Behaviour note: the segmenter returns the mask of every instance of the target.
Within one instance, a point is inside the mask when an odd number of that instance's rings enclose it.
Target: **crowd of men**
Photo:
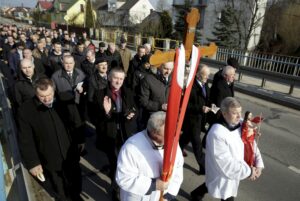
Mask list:
[[[133,57],[131,52],[127,47],[127,40],[121,36],[120,44],[100,42],[97,48],[85,32],[78,35],[74,32],[31,27],[22,28],[11,25],[1,25],[0,46],[1,70],[8,84],[8,92],[15,114],[19,131],[18,136],[21,154],[24,164],[31,174],[38,180],[43,180],[42,175],[46,178],[42,184],[56,200],[83,200],[80,196],[82,186],[81,179],[81,172],[79,164],[80,155],[84,149],[84,137],[86,129],[86,122],[92,123],[96,129],[96,147],[108,156],[109,165],[102,168],[103,172],[107,173],[111,179],[113,188],[113,200],[119,200],[118,185],[121,189],[121,200],[157,200],[158,194],[152,193],[161,190],[166,190],[164,200],[173,200],[178,193],[183,177],[183,157],[188,154],[183,150],[190,141],[199,167],[199,174],[205,174],[205,163],[200,132],[207,133],[207,123],[211,127],[226,113],[228,108],[222,109],[222,101],[228,97],[234,97],[234,76],[239,63],[234,59],[229,59],[226,66],[216,73],[211,87],[207,86],[210,73],[209,67],[201,64],[196,75],[186,113],[180,140],[181,151],[179,151],[174,176],[169,183],[164,182],[159,179],[161,168],[163,151],[163,136],[165,112],[168,108],[168,98],[174,62],[166,62],[157,68],[150,65],[149,60],[152,53],[150,44],[145,44],[138,47],[137,52]],[[255,170],[245,167],[243,178],[254,174]],[[201,200],[205,191],[200,195],[193,191],[192,200]],[[237,195],[228,193],[225,197],[220,193],[216,196],[225,200]],[[212,105],[221,109],[216,115],[212,110]],[[158,151],[159,155],[151,160]],[[126,141],[126,146],[120,149]]]

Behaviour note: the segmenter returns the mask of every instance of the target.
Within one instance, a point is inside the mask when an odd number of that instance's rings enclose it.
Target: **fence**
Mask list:
[[[16,137],[16,131],[14,123],[11,109],[9,103],[6,92],[6,85],[3,81],[3,77],[4,76],[0,75],[0,108],[1,112],[0,118],[1,126],[0,139],[1,143],[0,148],[1,159],[0,164],[0,191],[0,201],[11,201],[18,200],[27,201],[28,199],[27,194],[28,196],[25,180],[24,173],[24,169],[21,163],[18,148]]]
[[[242,50],[228,49],[220,47],[219,47],[217,52],[216,59],[218,61],[224,61],[224,62],[230,57],[236,58],[239,62],[241,65],[270,72],[274,72],[286,75],[299,76],[300,76],[300,58],[298,57],[285,56],[283,55],[268,54],[256,52],[251,52]]]

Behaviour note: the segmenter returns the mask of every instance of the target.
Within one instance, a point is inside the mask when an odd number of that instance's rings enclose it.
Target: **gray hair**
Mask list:
[[[228,65],[229,66],[225,66],[222,71],[222,76],[226,75],[231,71],[235,71],[235,69],[233,67]]]
[[[65,61],[67,59],[72,59],[75,63],[75,60],[73,56],[71,55],[64,55],[63,57],[63,61]]]
[[[153,113],[150,117],[147,124],[147,129],[149,133],[150,131],[150,133],[159,131],[159,130],[165,123],[166,113],[162,111],[158,111],[158,112]]]
[[[230,108],[240,108],[241,106],[240,102],[236,99],[232,97],[226,97],[221,103],[220,110],[223,112],[228,112]]]
[[[197,73],[195,74],[200,75],[202,73],[203,69],[208,68],[210,68],[205,64],[199,64],[199,66],[197,70]]]
[[[151,44],[147,43],[146,42],[143,46],[145,47],[143,48],[147,48],[151,50]]]

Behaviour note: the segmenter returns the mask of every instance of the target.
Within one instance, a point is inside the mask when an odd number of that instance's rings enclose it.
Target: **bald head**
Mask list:
[[[31,59],[25,59],[27,58],[23,59],[20,63],[20,67],[21,71],[26,77],[31,79],[34,74],[34,69],[35,67]]]
[[[160,68],[162,75],[166,78],[168,78],[172,72],[174,67],[174,62],[168,62],[163,64],[162,64]]]

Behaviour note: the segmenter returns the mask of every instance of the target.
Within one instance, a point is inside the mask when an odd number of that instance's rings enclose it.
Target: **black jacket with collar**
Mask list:
[[[133,95],[130,89],[129,89],[124,86],[121,87],[122,106],[122,110],[119,114],[117,111],[116,104],[112,98],[112,92],[109,86],[105,88],[96,92],[94,98],[95,112],[95,116],[97,121],[96,126],[101,130],[101,134],[107,137],[116,139],[117,135],[117,124],[119,123],[121,127],[121,131],[124,138],[126,139],[135,133],[136,133],[136,126],[137,108],[135,104]],[[103,105],[103,101],[105,96],[107,96],[111,99],[112,103],[112,107],[108,115],[105,112]],[[131,112],[135,113],[135,116],[129,120],[125,117]],[[110,86],[110,84],[107,85]]]
[[[17,108],[18,107],[25,102],[35,96],[34,83],[39,79],[46,76],[42,74],[39,74],[35,72],[31,80],[24,76],[24,75],[22,72],[19,76],[19,78],[16,82],[14,86],[14,97],[16,104]]]

